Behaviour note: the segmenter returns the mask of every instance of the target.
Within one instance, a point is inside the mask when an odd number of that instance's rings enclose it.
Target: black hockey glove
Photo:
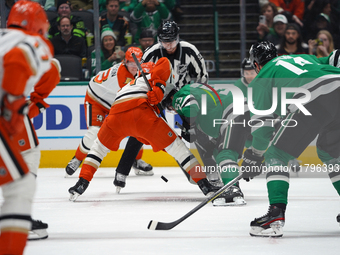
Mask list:
[[[196,132],[195,125],[191,125],[191,126],[185,121],[183,121],[183,129],[181,129],[181,135],[187,142],[192,143],[196,141],[197,140],[197,136]]]
[[[252,152],[252,149],[247,149],[244,153],[243,158],[242,156],[243,161],[241,169],[243,177],[244,180],[249,181],[256,176],[260,175],[262,171],[262,163],[265,157],[256,155]]]

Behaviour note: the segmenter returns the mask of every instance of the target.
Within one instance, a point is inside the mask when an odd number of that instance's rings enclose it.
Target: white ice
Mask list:
[[[267,212],[268,204],[265,178],[257,178],[248,183],[242,180],[241,185],[248,205],[239,207],[213,207],[211,202],[170,231],[147,230],[150,219],[169,223],[181,217],[201,202],[204,198],[198,187],[189,183],[179,168],[154,168],[155,175],[150,177],[134,175],[133,170],[128,178],[126,187],[119,194],[115,194],[115,188],[112,183],[114,175],[114,168],[100,168],[84,194],[75,202],[70,203],[68,189],[76,183],[79,177],[64,178],[65,169],[39,169],[37,182],[38,186],[34,201],[33,218],[48,222],[49,239],[37,241],[29,241],[24,255],[107,255],[115,254],[119,255],[182,254],[188,255],[193,254],[233,254],[273,254],[277,255],[284,254],[339,254],[340,240],[340,228],[335,218],[340,211],[339,197],[326,175],[317,175],[313,178],[304,178],[302,173],[298,178],[291,178],[284,236],[280,238],[258,238],[249,236],[249,223],[253,218],[261,216]],[[167,183],[160,179],[162,175],[169,179]]]

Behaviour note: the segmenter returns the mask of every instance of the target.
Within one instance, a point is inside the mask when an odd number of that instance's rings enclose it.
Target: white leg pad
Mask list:
[[[97,137],[97,135],[99,131],[100,127],[96,126],[90,126],[87,132],[82,139],[79,146],[80,146],[80,149],[82,152],[87,154],[92,146],[94,142]]]
[[[31,173],[32,173],[36,176],[37,176],[37,172],[39,167],[41,154],[39,146],[36,147],[31,149],[29,149],[21,153]]]
[[[92,145],[91,149],[88,154],[89,155],[93,155],[99,158],[100,160],[100,162],[95,159],[91,157],[86,157],[84,161],[84,163],[89,163],[87,164],[93,165],[93,164],[97,166],[97,168],[100,166],[101,162],[106,155],[111,151],[101,143],[98,138],[96,138],[93,145]]]
[[[172,144],[165,148],[165,151],[175,158],[182,166],[186,171],[188,171],[194,166],[199,164],[197,160],[186,146],[183,141],[179,138],[177,137]],[[183,165],[183,161],[184,163],[186,160],[187,162]],[[187,161],[188,158],[189,157],[192,159],[188,160]]]
[[[4,199],[1,209],[1,216],[14,214],[17,215],[31,215],[32,207],[32,201],[35,193],[36,183],[34,175],[29,173],[22,178],[15,181],[2,186],[2,190]],[[13,226],[29,229],[31,228],[31,222],[26,220],[12,219],[0,220],[1,228]]]

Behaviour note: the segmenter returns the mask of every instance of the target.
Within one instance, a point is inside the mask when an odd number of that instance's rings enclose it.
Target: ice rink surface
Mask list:
[[[182,254],[215,254],[249,254],[253,255],[262,254],[318,254],[339,254],[340,242],[340,228],[335,216],[340,212],[340,205],[338,195],[326,175],[317,175],[313,178],[304,178],[302,173],[299,177],[291,178],[284,236],[280,238],[258,238],[249,236],[249,224],[252,219],[267,213],[268,203],[265,178],[257,178],[248,183],[242,180],[240,184],[247,202],[247,206],[235,207],[213,207],[211,202],[173,229],[168,231],[148,230],[147,227],[150,220],[169,222],[176,220],[200,203],[204,198],[198,187],[189,183],[179,168],[154,168],[155,175],[150,177],[134,175],[133,170],[127,180],[127,186],[117,195],[113,184],[114,168],[100,168],[85,193],[75,202],[69,202],[68,189],[76,183],[78,170],[75,177],[64,178],[65,169],[39,169],[37,182],[38,186],[34,202],[33,217],[48,223],[49,239],[28,242],[24,255],[107,255],[115,254],[119,255]],[[169,181],[165,182],[160,178],[163,174]]]

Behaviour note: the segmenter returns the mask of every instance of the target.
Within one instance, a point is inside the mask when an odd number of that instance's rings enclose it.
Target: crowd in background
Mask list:
[[[340,46],[340,27],[339,23],[340,5],[340,1],[336,0],[260,0],[259,2],[261,9],[259,23],[256,29],[258,34],[258,41],[267,40],[273,43],[278,50],[279,55],[298,54],[311,54],[320,57],[328,56],[332,51]]]
[[[157,38],[157,29],[162,21],[180,19],[183,12],[180,8],[180,0],[99,0],[99,21],[101,49],[100,55],[101,59],[101,70],[104,70],[124,59],[125,51],[131,46],[136,46],[144,50],[156,42]],[[78,12],[89,12],[93,14],[93,0],[31,0],[41,4],[47,12],[50,23],[50,27],[48,37],[51,41],[55,49],[55,55],[65,54],[76,55],[83,59],[83,68],[89,69],[90,77],[99,72],[95,70],[96,64],[94,46],[94,23],[90,28],[85,25],[92,22]],[[10,9],[17,0],[5,0],[6,13],[7,17]],[[50,15],[54,13],[57,15]]]
[[[332,51],[340,46],[340,24],[339,19],[340,15],[340,0],[259,0],[260,12],[259,23],[257,27],[258,41],[267,40],[273,42],[276,46],[280,55],[287,54],[313,54],[319,57],[328,56]],[[99,0],[99,21],[101,45],[101,71],[124,59],[124,55],[128,47],[135,46],[143,50],[157,42],[157,29],[163,20],[179,20],[183,12],[180,7],[180,0]],[[97,73],[95,57],[93,27],[85,27],[88,22],[78,12],[89,12],[93,14],[93,0],[32,0],[41,4],[48,13],[54,12],[56,16],[50,19],[49,38],[55,47],[55,54],[70,54],[80,56],[83,60],[83,68],[89,69],[89,78]],[[7,14],[11,6],[18,0],[5,0]]]

